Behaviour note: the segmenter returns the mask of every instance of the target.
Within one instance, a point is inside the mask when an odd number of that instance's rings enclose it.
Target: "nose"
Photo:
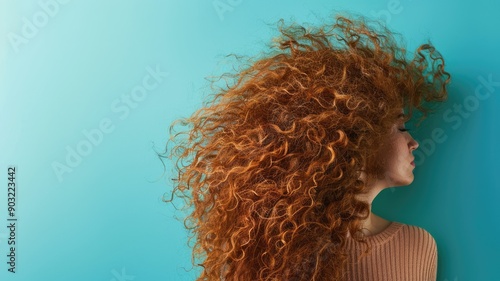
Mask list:
[[[410,140],[409,145],[410,151],[416,150],[418,148],[419,144],[414,138],[410,136]]]

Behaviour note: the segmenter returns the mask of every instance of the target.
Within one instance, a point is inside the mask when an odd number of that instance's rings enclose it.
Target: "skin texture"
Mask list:
[[[410,163],[414,160],[413,151],[417,149],[419,145],[407,130],[404,121],[401,117],[392,127],[386,142],[382,145],[378,156],[380,161],[381,169],[385,172],[376,179],[376,181],[368,185],[369,193],[357,196],[359,200],[369,203],[370,207],[370,214],[368,218],[363,221],[362,228],[363,233],[368,236],[377,234],[383,231],[389,226],[391,222],[371,212],[372,203],[376,196],[383,190],[390,187],[405,186],[410,184],[414,181],[413,169],[416,167]],[[366,174],[362,173],[361,180],[365,178]]]

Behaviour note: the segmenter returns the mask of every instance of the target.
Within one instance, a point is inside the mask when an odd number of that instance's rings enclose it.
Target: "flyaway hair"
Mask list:
[[[278,22],[279,35],[269,44],[271,51],[247,60],[241,69],[221,76],[227,84],[213,93],[212,98],[189,117],[176,120],[170,126],[170,140],[178,144],[172,148],[167,147],[160,157],[175,160],[176,175],[171,192],[166,192],[166,202],[181,198],[188,213],[184,225],[191,231],[193,242],[193,263],[200,266],[199,280],[253,281],[260,280],[343,280],[348,254],[344,247],[349,232],[355,240],[363,241],[360,221],[368,217],[370,206],[354,197],[364,192],[365,183],[359,179],[360,171],[367,171],[371,179],[379,172],[375,155],[401,111],[405,110],[405,117],[408,121],[414,112],[420,112],[423,119],[431,109],[431,103],[445,101],[450,75],[444,70],[444,59],[430,42],[419,46],[411,57],[386,27],[359,17],[337,16],[333,23],[317,27],[304,27],[297,24],[285,25],[283,19]],[[186,127],[185,131],[175,133],[172,128],[179,123]]]

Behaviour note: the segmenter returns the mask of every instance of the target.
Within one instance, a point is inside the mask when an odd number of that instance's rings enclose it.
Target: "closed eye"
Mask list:
[[[402,129],[398,129],[403,132],[410,131],[409,129],[403,128]]]

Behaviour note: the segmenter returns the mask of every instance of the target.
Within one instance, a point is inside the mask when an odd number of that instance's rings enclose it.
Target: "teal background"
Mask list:
[[[282,18],[289,22],[293,19],[300,23],[318,23],[336,10],[347,10],[386,20],[390,28],[403,34],[411,51],[429,38],[445,58],[448,70],[453,76],[449,101],[413,135],[420,142],[414,181],[411,185],[385,190],[375,199],[374,212],[386,218],[423,227],[435,237],[438,245],[438,280],[499,280],[499,241],[499,151],[500,57],[498,3],[486,0],[466,1],[395,0],[371,1],[275,1],[253,0],[187,1],[112,1],[0,0],[0,183],[0,280],[24,281],[95,280],[117,281],[132,280],[193,280],[196,274],[190,270],[190,250],[187,246],[187,233],[177,218],[183,214],[161,200],[162,194],[171,188],[163,177],[163,165],[154,152],[162,150],[168,137],[167,126],[175,119],[188,115],[201,105],[207,82],[204,77],[221,73],[223,56],[230,53],[252,54],[261,50],[275,32],[271,24]],[[7,165],[17,166],[17,247],[16,274],[7,272]],[[126,103],[126,99],[149,77],[148,67],[164,73],[156,86],[142,95],[140,101]],[[69,149],[76,149],[78,145],[88,153],[59,178],[53,167],[55,162],[65,164]],[[98,129],[101,122],[108,122],[109,129],[95,145],[84,147],[88,140],[84,132]],[[39,23],[36,32],[25,33],[27,21]],[[230,9],[220,15],[213,4],[227,4]],[[26,36],[24,43],[12,44],[13,36]],[[432,131],[438,129],[442,136],[432,140]],[[490,80],[489,88],[480,82]],[[481,99],[474,96],[478,88]]]

